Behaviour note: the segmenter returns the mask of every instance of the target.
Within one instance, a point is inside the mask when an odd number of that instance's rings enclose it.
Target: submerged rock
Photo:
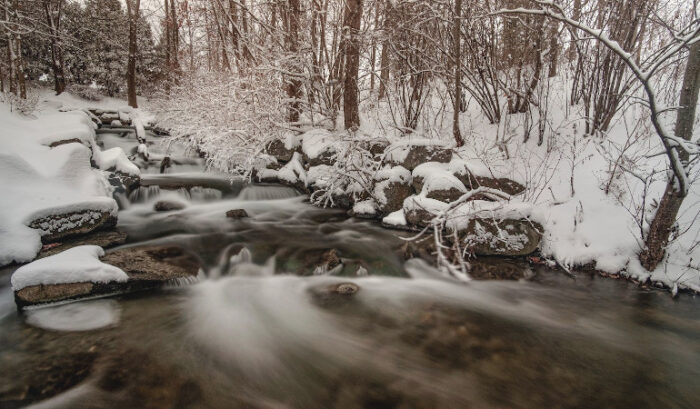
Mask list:
[[[245,209],[234,209],[226,212],[226,217],[229,218],[238,219],[250,217]]]
[[[154,206],[154,210],[158,212],[164,212],[180,210],[184,209],[186,207],[185,204],[179,202],[169,201],[162,200],[155,203]]]

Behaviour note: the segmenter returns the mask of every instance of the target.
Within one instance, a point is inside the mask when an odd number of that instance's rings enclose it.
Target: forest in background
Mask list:
[[[125,1],[3,0],[1,49],[8,51],[0,66],[4,96],[20,106],[32,104],[31,85],[43,82],[51,84],[58,94],[68,89],[83,97],[98,99],[100,94],[124,97],[136,108],[137,94],[147,96],[160,121],[207,155],[213,167],[244,173],[250,171],[254,159],[271,139],[320,127],[344,132],[352,139],[364,136],[398,138],[420,135],[452,141],[457,146],[474,144],[473,132],[494,131],[492,142],[508,159],[513,145],[533,143],[546,149],[576,149],[577,136],[593,138],[604,151],[616,125],[624,136],[606,156],[610,164],[605,194],[615,194],[615,186],[633,179],[637,185],[618,195],[639,222],[645,244],[641,257],[643,266],[651,272],[662,259],[670,236],[687,228],[676,223],[679,210],[697,176],[698,143],[693,135],[698,87],[700,35],[696,1],[658,0],[491,0],[340,1],[320,0],[254,1],[232,0],[142,2],[138,0]],[[346,159],[336,174],[348,175],[357,163]],[[575,152],[568,160],[577,165]],[[490,125],[472,127],[464,122]]]

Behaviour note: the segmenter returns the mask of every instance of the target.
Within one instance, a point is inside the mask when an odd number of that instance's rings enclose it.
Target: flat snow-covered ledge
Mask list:
[[[128,278],[127,274],[119,268],[102,262],[98,259],[106,254],[100,246],[87,245],[69,249],[55,255],[40,259],[21,267],[15,271],[11,278],[12,290],[17,291],[30,286],[41,285],[65,284],[91,282],[95,283],[126,282]]]

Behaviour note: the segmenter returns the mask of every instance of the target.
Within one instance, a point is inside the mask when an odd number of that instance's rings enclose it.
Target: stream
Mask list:
[[[149,148],[152,156],[172,155],[174,165],[163,175],[157,165],[142,166],[146,184],[121,201],[118,227],[129,235],[126,245],[178,244],[199,258],[202,268],[196,282],[177,282],[158,290],[35,309],[19,314],[15,308],[9,277],[16,267],[0,269],[0,408],[30,407],[35,408],[396,408],[700,408],[700,300],[688,294],[672,299],[668,293],[644,289],[623,281],[578,272],[575,279],[554,270],[513,261],[509,266],[524,270],[527,280],[455,282],[419,259],[404,260],[402,249],[409,234],[385,229],[374,222],[349,218],[344,211],[313,207],[292,188],[231,182],[228,189],[200,188],[161,189],[203,179],[216,186],[227,176],[203,172],[203,161],[181,147],[155,144]],[[136,144],[132,135],[102,134],[97,137],[105,149],[120,145],[128,154]],[[181,211],[157,212],[152,209],[160,199],[187,204]],[[331,252],[343,263],[328,269],[319,267]],[[244,209],[250,217],[236,220],[224,216],[230,209]]]

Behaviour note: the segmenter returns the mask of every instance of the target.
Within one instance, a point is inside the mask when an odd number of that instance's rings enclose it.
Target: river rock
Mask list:
[[[499,190],[510,195],[517,195],[525,191],[525,186],[518,182],[502,175],[503,172],[497,172],[489,167],[480,160],[463,160],[455,159],[449,165],[450,171],[469,189],[475,189],[479,187],[486,187]],[[489,200],[484,198],[474,200]]]
[[[389,168],[385,168],[379,171],[375,177],[374,196],[377,203],[377,209],[383,214],[388,214],[396,211],[402,208],[405,199],[414,194],[411,174],[407,169],[399,166]]]
[[[111,228],[116,225],[117,219],[111,212],[105,212],[94,210],[84,210],[67,213],[48,216],[36,219],[29,223],[29,227],[39,230],[41,234],[42,243],[49,243],[59,241],[66,238],[84,235],[92,232]]]
[[[403,205],[404,215],[406,222],[409,227],[419,228],[423,228],[432,224],[432,221],[437,214],[446,209],[448,205],[441,201],[423,196],[411,196],[404,201]]]
[[[176,246],[146,246],[144,247],[132,247],[120,249],[105,254],[101,260],[106,263],[120,268],[130,277],[126,284],[135,283],[144,284],[148,286],[159,285],[169,280],[185,278],[193,278],[197,276],[199,268],[199,262],[195,257]]]
[[[106,254],[101,258],[102,262],[121,268],[127,275],[129,279],[125,282],[86,282],[38,285],[28,286],[15,292],[15,301],[19,309],[31,305],[56,302],[117,293],[131,292],[157,288],[172,280],[195,280],[199,270],[199,261],[193,256],[185,252],[182,248],[174,246],[147,246],[119,249]]]
[[[294,153],[296,151],[295,147],[279,139],[274,139],[266,146],[265,151],[268,155],[270,155],[280,162],[285,163],[289,162],[292,158]]]
[[[413,181],[413,185],[417,192],[429,198],[439,200],[448,203],[455,201],[465,194],[468,190],[460,180],[448,170],[448,165],[436,162],[427,162],[416,167],[412,173]]]
[[[429,162],[447,163],[451,161],[453,153],[451,149],[435,141],[421,139],[409,142],[401,142],[392,144],[387,147],[385,153],[385,163],[393,165],[401,166],[409,170],[413,170],[422,163]]]
[[[226,216],[227,218],[238,219],[250,217],[245,209],[234,209],[226,212]]]
[[[110,172],[107,176],[108,181],[113,188],[113,198],[120,194],[127,196],[132,192],[137,189],[140,185],[141,180],[139,176],[127,174],[119,171],[113,171],[115,172]]]
[[[159,212],[164,212],[180,210],[184,209],[186,207],[185,204],[178,202],[161,200],[154,204],[154,211]]]
[[[460,231],[459,236],[468,251],[481,256],[497,255],[502,256],[526,256],[537,250],[542,236],[543,229],[541,225],[526,219],[508,219],[476,218],[470,220],[466,229]]]

